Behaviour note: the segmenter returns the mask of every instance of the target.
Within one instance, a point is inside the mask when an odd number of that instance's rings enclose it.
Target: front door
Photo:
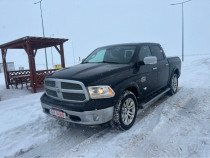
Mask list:
[[[152,94],[157,88],[157,84],[158,76],[157,69],[153,69],[158,65],[155,64],[153,65],[141,65],[138,72],[138,80],[137,80],[140,90],[140,99],[144,99],[148,96]],[[142,45],[140,48],[140,50],[138,56],[138,61],[143,61],[144,57],[151,56],[151,52],[149,48],[150,47],[146,45]]]

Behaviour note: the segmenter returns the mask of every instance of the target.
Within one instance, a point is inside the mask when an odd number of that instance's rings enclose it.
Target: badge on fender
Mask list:
[[[141,78],[141,81],[142,83],[146,81],[146,77],[145,76]]]

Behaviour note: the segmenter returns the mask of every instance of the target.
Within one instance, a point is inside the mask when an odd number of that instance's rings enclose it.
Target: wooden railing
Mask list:
[[[31,82],[31,77],[33,76],[30,76],[30,70],[21,70],[17,71],[9,71],[8,74],[8,81],[10,86],[11,84],[11,82],[15,77],[16,79],[21,78],[21,80],[17,80],[17,82],[20,82],[22,80],[23,82],[26,81],[30,80]],[[52,69],[48,70],[42,70],[36,71],[36,78],[35,82],[37,82],[33,85],[37,85],[34,87],[39,88],[40,88],[44,86],[44,80],[47,75],[57,70],[58,69]]]
[[[27,75],[30,75],[30,70],[21,70],[17,71],[8,71],[8,75],[9,79],[16,77]]]

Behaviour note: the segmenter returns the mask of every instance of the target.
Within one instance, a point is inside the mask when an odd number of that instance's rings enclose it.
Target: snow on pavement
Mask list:
[[[210,125],[209,127],[210,118],[210,55],[206,56],[197,56],[187,57],[182,67],[182,72],[180,80],[180,88],[178,93],[172,97],[166,96],[139,115],[134,126],[129,131],[121,132],[105,127],[101,127],[93,128],[84,126],[74,125],[64,126],[58,121],[43,114],[39,99],[43,93],[31,94],[26,90],[5,90],[2,79],[4,75],[0,74],[0,96],[4,96],[0,104],[0,157],[53,157],[131,157],[210,157]],[[11,92],[14,96],[8,96]],[[22,94],[14,95],[18,92]]]
[[[19,85],[18,88],[19,89],[8,89],[7,91],[5,84],[5,82],[4,73],[0,73],[0,94],[1,100],[5,100],[15,98],[21,97],[26,95],[31,94],[29,90],[26,90],[25,86],[24,89],[25,90],[21,90]]]
[[[9,156],[17,153],[21,151],[27,150],[35,146],[41,142],[46,142],[49,138],[56,137],[60,133],[66,130],[66,127],[59,126],[54,120],[45,116],[42,111],[40,107],[40,103],[39,98],[40,100],[41,93],[36,93],[38,94],[33,94],[0,102],[0,140],[1,144],[0,151],[0,157]]]

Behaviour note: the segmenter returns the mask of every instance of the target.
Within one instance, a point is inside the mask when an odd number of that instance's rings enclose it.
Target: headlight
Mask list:
[[[110,86],[90,86],[92,87],[88,87],[88,90],[91,98],[93,99],[108,98],[114,97],[115,93],[114,92]]]

